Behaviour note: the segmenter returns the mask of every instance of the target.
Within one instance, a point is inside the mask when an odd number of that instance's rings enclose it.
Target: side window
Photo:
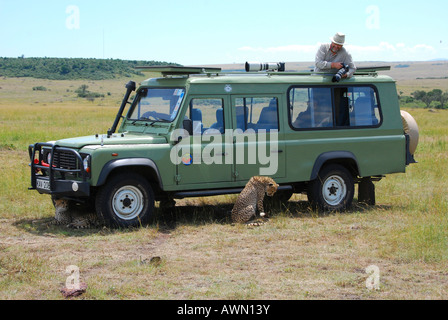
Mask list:
[[[377,96],[375,90],[371,87],[348,87],[346,88],[338,88],[334,89],[336,121],[336,126],[360,127],[361,126],[375,126],[380,123],[381,119]]]
[[[224,134],[224,119],[223,100],[215,98],[196,98],[191,100],[189,107],[189,111],[187,115],[193,122],[193,134],[204,134],[207,130],[214,129]]]
[[[271,130],[279,130],[278,111],[278,99],[275,97],[244,97],[244,98],[235,98],[235,106],[237,129],[245,130],[252,129],[256,132],[259,130],[266,130],[267,133]]]
[[[370,127],[378,125],[381,121],[381,116],[378,99],[376,92],[372,87],[365,86],[341,87],[338,86],[333,88],[329,87],[303,87],[291,88],[289,92],[289,102],[290,124],[292,128],[297,129],[325,128],[336,127],[334,128],[349,127]]]
[[[291,126],[298,129],[315,128],[322,128],[333,127],[333,112],[331,94],[331,88],[292,88],[289,93],[290,115]]]

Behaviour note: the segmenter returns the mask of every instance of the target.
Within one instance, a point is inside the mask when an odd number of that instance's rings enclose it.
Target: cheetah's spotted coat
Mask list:
[[[88,228],[97,227],[101,226],[101,223],[96,214],[97,213],[83,213],[76,209],[71,206],[68,200],[58,199],[54,200],[55,210],[55,218],[48,225],[64,225],[71,228],[81,229]]]
[[[251,178],[239,195],[233,208],[231,213],[231,217],[234,222],[245,223],[255,216],[257,209],[262,217],[265,215],[264,211],[263,202],[265,194],[272,197],[277,190],[278,186],[272,178],[266,177],[256,176]]]

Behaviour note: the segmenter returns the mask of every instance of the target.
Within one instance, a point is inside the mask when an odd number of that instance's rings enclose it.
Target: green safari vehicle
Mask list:
[[[357,71],[351,79],[334,82],[332,74],[284,72],[284,64],[246,64],[246,72],[225,72],[218,68],[184,67],[165,66],[159,67],[146,67],[147,71],[158,71],[162,76],[143,81],[138,89],[133,81],[126,84],[127,90],[113,125],[107,133],[29,145],[32,190],[51,195],[52,199],[66,199],[74,204],[94,207],[98,215],[111,226],[128,227],[147,222],[154,212],[155,201],[161,201],[162,206],[171,204],[180,198],[239,193],[253,175],[271,176],[280,185],[276,197],[286,202],[293,193],[306,193],[312,205],[321,210],[344,210],[351,205],[354,195],[354,185],[359,183],[358,200],[371,204],[375,203],[374,181],[378,181],[387,174],[405,172],[406,166],[415,161],[413,156],[418,138],[418,130],[412,117],[403,118],[399,108],[395,81],[388,76],[378,74],[381,68],[367,68]],[[130,101],[132,91],[136,91],[134,98]]]

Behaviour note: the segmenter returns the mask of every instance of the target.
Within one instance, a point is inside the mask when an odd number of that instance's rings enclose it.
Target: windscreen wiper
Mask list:
[[[131,124],[133,125],[137,122],[144,121],[153,121],[148,125],[153,126],[152,125],[157,122],[162,122],[166,123],[171,121],[163,119],[155,120],[150,120],[150,119],[146,117],[142,117],[142,118],[134,120]],[[149,124],[147,124],[145,124],[147,125]]]

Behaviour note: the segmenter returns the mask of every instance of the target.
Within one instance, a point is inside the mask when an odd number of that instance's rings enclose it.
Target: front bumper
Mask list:
[[[75,150],[54,145],[50,143],[37,143],[29,146],[29,150],[31,174],[31,185],[30,190],[36,190],[42,194],[49,194],[70,197],[90,197],[90,184],[88,181],[89,173],[84,170],[82,156]],[[46,162],[44,155],[51,154],[49,163]]]

